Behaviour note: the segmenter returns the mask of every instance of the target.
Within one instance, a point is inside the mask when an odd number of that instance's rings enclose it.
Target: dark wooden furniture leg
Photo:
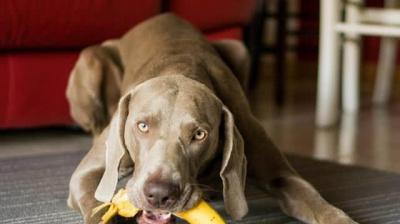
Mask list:
[[[277,24],[277,32],[276,45],[277,49],[276,51],[276,55],[275,86],[275,101],[276,105],[281,106],[284,104],[285,94],[285,86],[286,68],[285,70],[286,62],[286,47],[287,25],[287,0],[278,0]]]
[[[251,88],[255,86],[258,78],[259,69],[260,61],[263,49],[262,39],[264,35],[264,24],[265,10],[266,6],[264,0],[257,1],[256,11],[254,15],[253,19],[247,30],[245,38],[251,55],[251,59],[249,87]]]

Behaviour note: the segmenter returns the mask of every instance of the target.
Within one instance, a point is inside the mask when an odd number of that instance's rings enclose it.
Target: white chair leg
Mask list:
[[[358,112],[359,104],[359,78],[360,56],[360,38],[358,34],[354,33],[347,33],[345,36],[345,41],[343,47],[343,60],[342,83],[342,97],[343,111],[346,113],[353,113]],[[353,0],[354,2],[346,5],[346,22],[350,24],[352,23],[354,24],[358,23],[359,19],[361,2]]]
[[[321,127],[330,126],[336,123],[338,119],[339,107],[338,109],[339,85],[339,75],[338,71],[339,55],[339,36],[335,30],[335,24],[339,21],[340,7],[340,0],[321,0],[320,11],[320,36],[319,45],[320,47],[319,58],[317,96],[316,121],[317,126]]]
[[[353,113],[358,112],[359,104],[359,72],[360,52],[360,48],[359,39],[354,39],[346,38],[343,48],[343,61],[342,84],[342,97],[343,111],[346,113]]]

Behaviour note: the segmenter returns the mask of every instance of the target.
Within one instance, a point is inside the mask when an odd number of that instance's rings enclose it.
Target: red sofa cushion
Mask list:
[[[2,72],[0,78],[1,98],[0,105],[0,127],[11,127],[15,128],[63,124],[71,124],[72,121],[69,115],[68,105],[65,96],[65,91],[68,78],[71,69],[77,58],[78,52],[40,52],[18,53],[4,55],[0,55],[0,71]]]
[[[242,40],[243,38],[243,29],[240,27],[230,27],[232,28],[228,28],[221,30],[220,30],[217,32],[208,32],[204,33],[207,35],[208,40],[212,41],[222,39],[231,39]]]
[[[251,18],[256,4],[255,0],[181,0],[170,0],[169,10],[191,22],[202,30],[207,31],[217,30],[231,26],[241,26],[247,24]]]
[[[33,1],[25,0],[0,0],[0,49],[4,49],[51,48],[74,48],[87,46],[96,43],[112,38],[120,36],[136,24],[160,12],[160,0],[117,0],[119,1],[105,0],[88,1],[82,0],[37,0]]]
[[[160,12],[160,0],[121,0],[117,1],[103,0],[90,1],[78,0],[38,0],[34,1],[22,0],[0,0],[0,49],[53,49],[80,48],[101,42],[107,39],[118,37],[138,23]],[[256,0],[217,0],[171,0],[169,8],[173,12],[185,18],[204,31],[218,31],[222,29],[244,25],[250,20]]]

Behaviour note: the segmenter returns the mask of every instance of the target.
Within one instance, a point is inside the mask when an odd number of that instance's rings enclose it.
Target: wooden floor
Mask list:
[[[370,98],[373,81],[374,66],[364,66],[362,93],[362,104],[361,111],[358,115],[350,116],[343,116],[340,122],[336,127],[329,129],[316,129],[314,125],[315,96],[316,84],[316,63],[298,63],[294,61],[289,63],[288,68],[286,105],[282,108],[277,108],[272,101],[273,87],[272,83],[273,61],[265,58],[257,86],[251,90],[250,99],[254,112],[259,118],[273,140],[284,152],[340,162],[391,171],[400,173],[400,109],[399,96],[400,88],[396,88],[394,100],[388,108],[373,108],[370,102]],[[90,147],[91,142],[90,137],[76,130],[40,129],[39,130],[5,131],[0,131],[0,158],[22,157],[34,154],[47,154],[58,153],[75,148]],[[397,75],[395,85],[399,84]]]
[[[396,172],[400,173],[400,78],[398,73],[394,81],[392,102],[386,107],[375,108],[371,103],[372,90],[374,85],[375,65],[367,64],[362,67],[361,84],[361,106],[360,113],[353,115],[343,115],[336,127],[328,129],[319,129],[314,126],[317,71],[316,63],[289,61],[287,68],[287,93],[285,105],[281,108],[275,106],[272,99],[273,93],[273,60],[266,57],[263,64],[262,73],[256,87],[250,94],[250,100],[254,112],[261,121],[276,145],[283,151],[291,154],[302,155],[349,164],[355,164],[367,167]]]

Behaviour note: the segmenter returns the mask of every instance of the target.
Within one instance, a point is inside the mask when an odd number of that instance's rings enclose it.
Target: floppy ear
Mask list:
[[[101,45],[88,47],[82,51],[74,67],[71,72],[67,88],[66,95],[69,102],[71,115],[78,124],[84,129],[91,132],[96,135],[100,134],[110,121],[113,114],[117,106],[120,95],[120,88],[123,70],[118,49],[113,43],[117,41],[109,41]]]
[[[246,173],[247,161],[244,152],[244,144],[243,139],[236,126],[235,125],[232,113],[223,105],[224,136],[223,155],[222,164],[220,174],[223,184],[223,192],[225,208],[232,218],[236,220],[240,219],[249,212],[244,192],[246,180]]]
[[[106,159],[105,170],[102,178],[97,188],[95,193],[95,197],[98,201],[107,202],[111,201],[115,191],[117,185],[118,179],[118,173],[119,167],[121,160],[127,151],[124,134],[125,130],[125,125],[129,111],[128,109],[131,96],[131,93],[127,93],[119,102],[118,108],[112,119],[108,133],[108,136],[106,140]]]

